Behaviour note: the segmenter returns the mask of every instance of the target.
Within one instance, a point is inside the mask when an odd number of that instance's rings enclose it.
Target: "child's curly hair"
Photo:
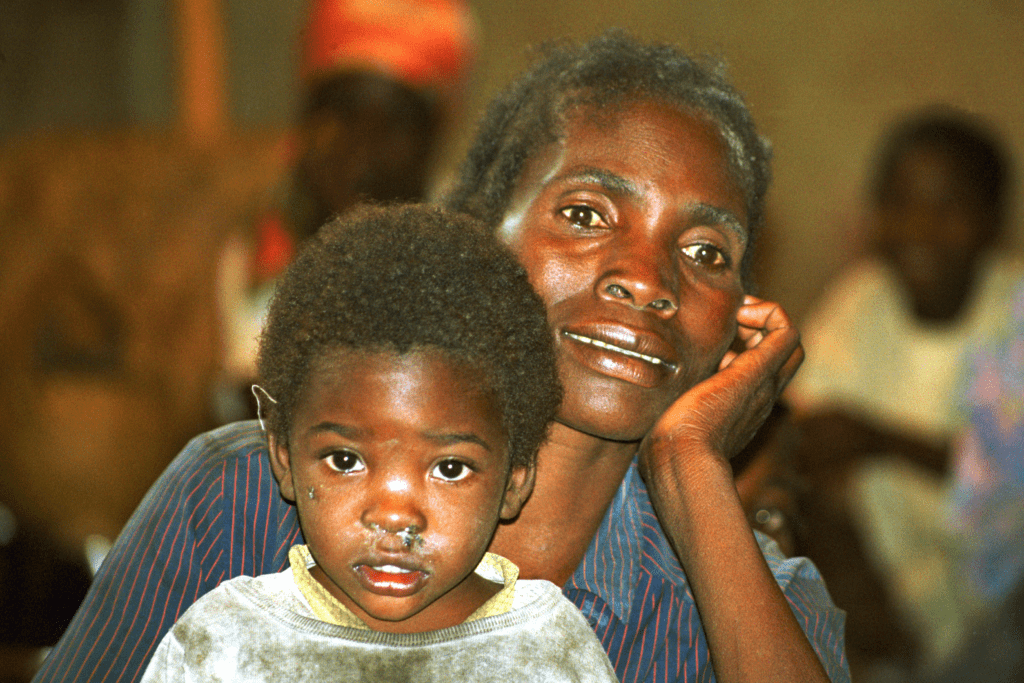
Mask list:
[[[533,290],[522,267],[482,224],[472,218],[421,205],[364,206],[326,224],[300,253],[277,287],[261,338],[258,359],[259,383],[277,401],[266,409],[267,429],[287,445],[293,411],[314,363],[335,348],[390,351],[400,354],[430,346],[482,369],[500,405],[513,466],[532,465],[561,397],[551,334],[547,326],[544,303]]]

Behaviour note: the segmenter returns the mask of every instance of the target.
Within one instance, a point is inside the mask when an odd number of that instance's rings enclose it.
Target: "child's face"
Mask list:
[[[313,575],[336,597],[377,631],[414,632],[441,628],[460,623],[496,590],[474,573],[500,519],[514,517],[529,491],[532,473],[522,469],[509,470],[507,440],[498,403],[488,391],[481,372],[432,348],[403,355],[342,350],[330,353],[314,365],[294,411],[288,448],[271,439],[272,460],[284,497],[297,503],[303,534],[318,565]]]

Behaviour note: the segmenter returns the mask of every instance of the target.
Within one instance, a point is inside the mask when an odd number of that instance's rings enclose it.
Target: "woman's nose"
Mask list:
[[[597,284],[599,297],[627,305],[638,310],[649,310],[662,317],[671,318],[679,308],[677,278],[667,257],[654,243],[642,241],[628,246],[622,245],[617,246]]]

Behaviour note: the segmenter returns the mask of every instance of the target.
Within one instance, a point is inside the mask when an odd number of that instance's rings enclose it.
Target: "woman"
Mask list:
[[[805,560],[783,561],[773,545],[752,535],[734,488],[728,459],[750,439],[802,358],[798,335],[778,306],[745,296],[744,278],[768,180],[768,150],[755,131],[744,103],[718,73],[665,46],[643,46],[617,32],[578,47],[558,47],[492,102],[448,204],[487,220],[520,259],[548,308],[566,394],[548,443],[541,448],[535,492],[516,521],[498,530],[491,547],[519,564],[523,576],[557,582],[594,627],[621,680],[848,680],[842,649],[842,613],[833,606],[814,567]],[[153,647],[181,610],[225,578],[283,569],[288,548],[301,537],[292,508],[276,497],[259,425],[231,425],[195,440],[154,487],[120,538],[89,597],[37,680],[135,680]]]

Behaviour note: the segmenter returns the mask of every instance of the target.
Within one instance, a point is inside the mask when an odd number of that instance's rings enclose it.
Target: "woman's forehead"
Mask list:
[[[527,161],[543,154],[552,145],[578,141],[581,135],[593,136],[622,134],[626,130],[644,126],[670,128],[674,122],[677,128],[699,129],[706,137],[715,139],[720,149],[723,166],[730,171],[737,186],[745,187],[743,170],[737,167],[735,157],[741,153],[741,144],[734,133],[724,124],[702,108],[693,104],[673,101],[659,96],[642,96],[634,100],[618,98],[610,102],[598,102],[585,99],[570,103],[558,113],[556,128],[549,144],[542,144]]]
[[[670,181],[674,176],[700,174],[718,177],[723,196],[728,194],[730,204],[737,193],[744,196],[739,203],[746,205],[743,187],[736,179],[731,169],[729,148],[715,124],[699,111],[682,107],[656,99],[620,104],[611,110],[591,105],[575,107],[566,118],[559,139],[540,148],[525,164],[519,185],[545,184],[564,176],[606,179],[601,185],[612,185],[623,194],[637,194],[645,184]]]

